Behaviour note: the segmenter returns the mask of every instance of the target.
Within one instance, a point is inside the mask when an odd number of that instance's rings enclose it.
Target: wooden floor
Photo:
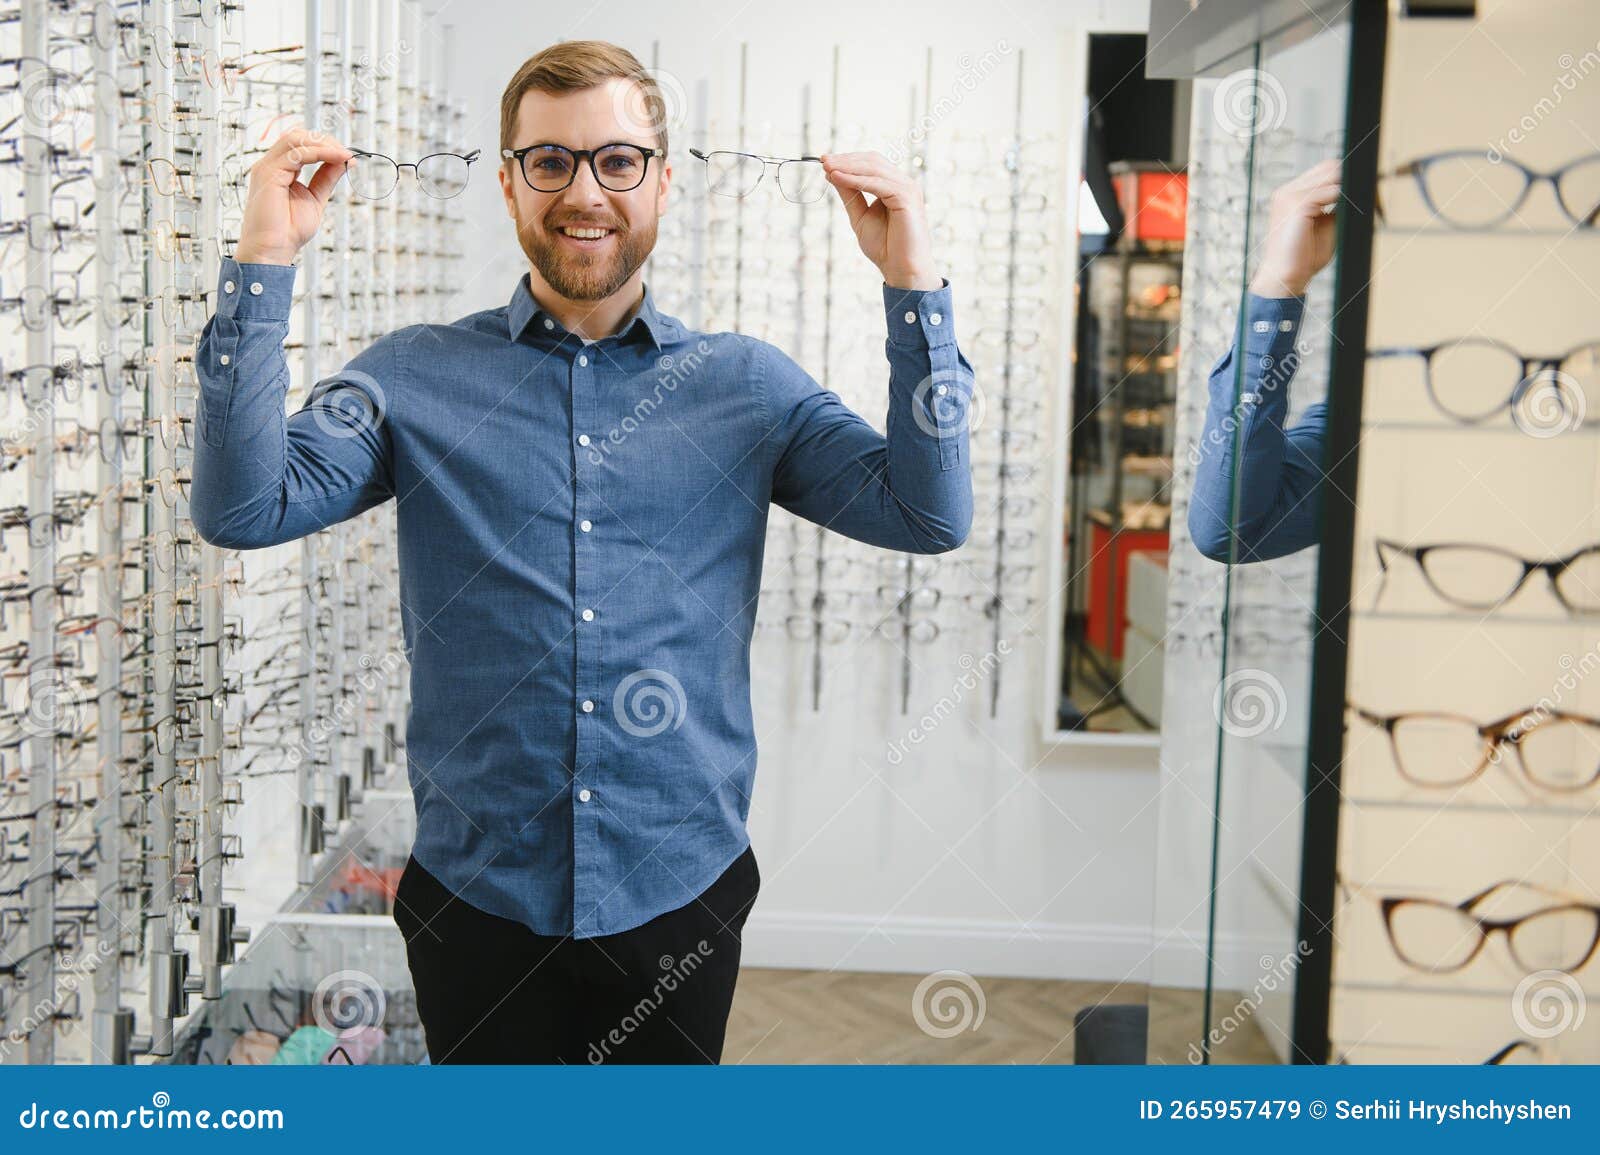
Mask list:
[[[722,1058],[724,1064],[862,1063],[867,1064],[1070,1064],[1074,1062],[1073,1019],[1081,1008],[1102,1004],[1150,1003],[1152,1057],[1155,1062],[1185,1063],[1189,1041],[1200,1037],[1200,993],[1101,983],[978,977],[976,991],[955,978],[931,983],[926,987],[920,1017],[913,1004],[924,975],[744,968],[739,978]],[[1277,1062],[1259,1029],[1249,1023],[1230,1036],[1220,1062]]]

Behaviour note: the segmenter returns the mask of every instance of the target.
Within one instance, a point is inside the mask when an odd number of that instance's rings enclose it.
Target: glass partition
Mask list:
[[[1151,1062],[1267,1062],[1291,1061],[1294,987],[1300,963],[1301,865],[1323,470],[1324,419],[1329,402],[1330,333],[1343,218],[1351,207],[1340,195],[1351,47],[1349,19],[1324,20],[1307,19],[1248,49],[1196,84],[1192,118],[1189,213],[1174,501],[1155,908],[1158,937],[1151,997]]]

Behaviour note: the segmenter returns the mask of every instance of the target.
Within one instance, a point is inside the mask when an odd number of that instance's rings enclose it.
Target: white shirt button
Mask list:
[[[934,326],[939,326],[942,321],[942,314],[935,312],[929,315],[929,323]]]
[[[588,363],[588,359],[586,355],[580,355],[578,359],[578,364],[582,367],[586,367]]]
[[[224,284],[224,291],[230,294],[236,291],[236,287],[235,282],[228,280]]]
[[[936,394],[942,396],[948,393],[948,386],[942,384],[936,387]]]
[[[554,328],[554,323],[553,319],[546,317],[543,322],[544,326],[548,331]]]
[[[1288,319],[1282,319],[1279,323],[1279,330],[1282,332],[1291,332],[1293,328],[1293,322]]]
[[[250,291],[252,295],[260,295],[264,289],[260,282],[252,282],[250,286]]]
[[[577,439],[579,446],[586,446],[590,444],[590,437],[586,434],[580,434]]]
[[[581,704],[581,708],[584,713],[591,713],[594,709],[594,704],[592,700],[585,699]]]
[[[219,363],[225,366],[230,364],[231,360],[230,356],[226,354],[222,354],[219,358]]]
[[[580,522],[580,528],[582,532],[590,532],[592,528],[591,520],[585,519]]]
[[[584,621],[592,621],[595,616],[593,610],[585,608],[582,612],[582,617]]]
[[[586,788],[579,790],[578,797],[579,801],[586,803],[591,800],[592,795],[590,790]]]
[[[908,310],[904,315],[904,319],[906,323],[913,324],[916,322],[917,316],[916,312],[912,310]]]
[[[1262,333],[1268,332],[1271,327],[1270,322],[1263,320],[1259,320],[1254,322],[1252,327],[1255,332]]]

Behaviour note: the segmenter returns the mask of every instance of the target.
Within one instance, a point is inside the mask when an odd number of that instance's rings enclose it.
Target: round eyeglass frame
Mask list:
[[[598,186],[612,192],[627,192],[640,187],[646,178],[650,159],[667,155],[665,149],[649,148],[625,141],[609,142],[596,149],[574,149],[552,142],[540,142],[517,149],[501,149],[502,160],[513,161],[528,187],[534,191],[544,193],[559,193],[568,188],[575,179],[581,162],[586,162]],[[638,181],[622,189],[606,183],[601,177],[594,159],[597,153],[623,146],[638,152],[643,158]],[[534,184],[525,167],[524,156],[538,149],[558,149],[570,156],[572,161],[567,182],[556,188],[541,188]]]

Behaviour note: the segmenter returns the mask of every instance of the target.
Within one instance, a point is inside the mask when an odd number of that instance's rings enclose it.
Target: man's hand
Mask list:
[[[249,188],[234,259],[241,263],[292,264],[297,253],[315,234],[321,222],[325,206],[353,153],[326,134],[299,129],[285,133],[250,169]],[[307,184],[297,181],[302,166],[321,164]]]
[[[941,288],[944,281],[933,263],[931,239],[920,188],[913,179],[894,167],[881,153],[869,151],[821,155],[826,178],[833,185],[843,202],[863,253],[878,266],[886,284],[893,288],[928,290]],[[877,199],[868,204],[867,193]]]
[[[1250,291],[1260,297],[1278,298],[1303,296],[1311,279],[1331,260],[1334,251],[1336,222],[1334,212],[1340,196],[1341,160],[1325,160],[1281,186],[1272,194],[1264,257],[1250,284]]]

